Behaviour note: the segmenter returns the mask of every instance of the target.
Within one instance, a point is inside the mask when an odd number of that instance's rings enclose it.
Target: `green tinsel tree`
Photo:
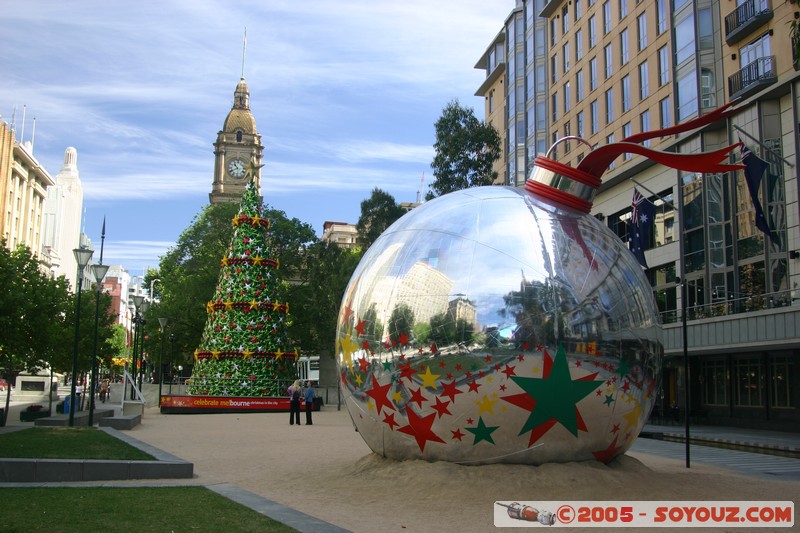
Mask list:
[[[208,396],[283,396],[295,373],[296,351],[289,351],[285,345],[289,304],[280,298],[280,284],[275,271],[279,266],[278,261],[270,257],[270,248],[267,236],[270,221],[263,218],[261,201],[253,178],[259,168],[252,162],[247,174],[251,179],[244,193],[238,214],[233,218],[234,234],[222,263],[214,298],[207,305],[208,316],[199,347],[195,352],[195,363],[188,389],[190,394]]]

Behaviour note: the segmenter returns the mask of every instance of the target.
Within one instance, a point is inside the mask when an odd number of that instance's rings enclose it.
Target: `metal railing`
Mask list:
[[[740,295],[733,297],[714,298],[711,302],[686,307],[687,320],[695,320],[748,313],[768,309],[790,306],[797,300],[800,305],[800,297],[796,298],[792,295],[793,291],[788,290],[779,292],[750,295]],[[681,320],[680,309],[664,311],[660,313],[662,324],[676,323]]]
[[[759,58],[749,64],[728,78],[729,91],[729,95],[731,99],[743,96],[748,93],[759,88],[777,82],[776,56],[769,56]]]

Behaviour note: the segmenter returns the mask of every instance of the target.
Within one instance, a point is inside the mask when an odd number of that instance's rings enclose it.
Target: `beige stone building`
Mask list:
[[[734,114],[696,131],[645,141],[651,149],[683,153],[709,152],[741,141],[768,165],[757,193],[771,231],[769,236],[756,227],[755,208],[742,170],[716,174],[687,173],[660,166],[639,155],[621,154],[606,172],[591,212],[626,242],[634,188],[656,204],[655,222],[646,246],[647,271],[664,325],[666,352],[659,411],[685,413],[683,355],[689,358],[690,410],[696,420],[800,431],[800,191],[797,184],[800,77],[789,22],[800,20],[800,4],[777,0],[518,0],[505,22],[505,155],[506,184],[521,186],[520,167],[527,174],[536,155],[546,155],[574,167],[595,147],[619,141],[639,132],[665,128],[703,115],[735,100]],[[487,67],[487,86],[500,87]],[[730,162],[740,161],[737,150]],[[683,333],[689,338],[684,352]]]

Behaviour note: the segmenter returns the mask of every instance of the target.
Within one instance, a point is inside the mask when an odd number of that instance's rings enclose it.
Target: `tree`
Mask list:
[[[426,196],[428,200],[448,193],[467,188],[492,184],[497,177],[497,173],[492,170],[493,163],[500,158],[500,138],[498,133],[491,125],[482,123],[475,117],[473,109],[462,107],[455,98],[444,107],[441,117],[435,122],[436,141],[434,145],[436,153],[432,164],[434,179]]]
[[[400,303],[394,308],[389,320],[389,339],[393,347],[398,344],[402,346],[408,345],[411,340],[410,335],[413,329],[415,322],[414,312],[408,304]]]
[[[377,238],[392,224],[406,212],[396,203],[392,195],[376,187],[369,198],[361,202],[361,214],[357,223],[358,243],[364,250],[368,249]]]
[[[255,181],[250,179],[237,214],[232,220],[233,232],[228,248],[222,256],[217,285],[212,298],[205,307],[207,316],[201,340],[197,349],[189,389],[190,394],[210,396],[275,396],[283,394],[296,372],[294,363],[298,354],[289,347],[286,333],[290,306],[284,295],[284,287],[277,274],[279,262],[273,255],[266,234],[271,222],[264,216]]]
[[[3,239],[0,243],[0,375],[11,384],[21,371],[36,371],[44,368],[53,357],[67,346],[69,324],[66,319],[70,305],[68,283],[64,277],[50,278],[40,269],[40,264],[26,246],[20,246],[11,252]],[[6,414],[10,398],[10,386],[6,392]]]

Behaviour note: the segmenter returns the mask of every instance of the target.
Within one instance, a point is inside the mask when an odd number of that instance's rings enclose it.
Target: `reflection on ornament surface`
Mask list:
[[[594,459],[606,462],[629,448],[640,432],[654,404],[663,349],[657,311],[650,286],[639,265],[617,236],[592,216],[515,188],[492,186],[464,190],[429,201],[398,220],[368,250],[347,286],[338,320],[337,343],[338,362],[346,406],[359,433],[373,451],[389,458],[439,460],[473,464],[502,462],[536,464]]]

